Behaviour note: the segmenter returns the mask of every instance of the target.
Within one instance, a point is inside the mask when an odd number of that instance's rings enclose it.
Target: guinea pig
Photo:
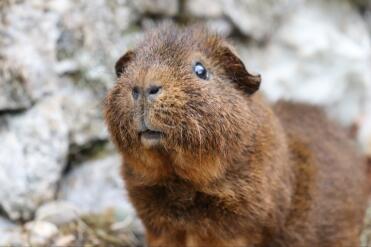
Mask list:
[[[105,102],[105,119],[113,141],[123,158],[122,173],[130,198],[145,227],[149,247],[207,247],[273,247],[277,246],[294,247],[342,247],[359,246],[359,237],[366,205],[366,166],[344,130],[329,120],[320,109],[308,105],[281,101],[271,107],[259,93],[261,77],[250,73],[233,48],[225,39],[197,25],[184,28],[169,24],[164,24],[146,34],[142,41],[133,49],[123,54],[116,64],[117,82],[107,95]]]

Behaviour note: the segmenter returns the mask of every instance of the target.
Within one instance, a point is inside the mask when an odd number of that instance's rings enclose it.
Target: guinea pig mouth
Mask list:
[[[161,139],[163,137],[163,133],[158,131],[155,131],[147,129],[147,130],[140,132],[140,134],[141,138],[150,139]]]
[[[139,132],[141,143],[146,147],[151,147],[159,145],[161,140],[163,137],[164,136],[162,132],[146,129],[146,130]]]

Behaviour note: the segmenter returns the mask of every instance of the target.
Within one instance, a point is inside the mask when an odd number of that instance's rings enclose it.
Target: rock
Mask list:
[[[25,220],[30,219],[37,207],[45,202],[54,198],[57,184],[60,178],[65,165],[68,149],[68,132],[67,125],[63,117],[58,98],[54,97],[49,97],[36,105],[30,110],[23,114],[12,116],[5,116],[0,119],[0,137],[2,144],[0,150],[0,204],[5,213],[13,220]]]
[[[52,238],[56,236],[58,232],[58,228],[54,225],[48,222],[38,221],[31,221],[33,222],[28,222],[25,226],[26,232],[27,230],[28,240],[29,244],[33,246],[45,246],[52,241]]]
[[[43,205],[38,209],[36,213],[35,220],[39,221],[43,221],[51,223],[57,226],[63,225],[68,223],[76,219],[80,216],[80,210],[72,204],[67,202],[61,201],[52,201],[54,202],[50,202]]]
[[[100,213],[104,212],[108,209],[116,209],[122,213],[124,212],[133,215],[134,211],[128,199],[120,174],[121,159],[118,155],[104,157],[96,160],[88,161],[75,167],[70,174],[62,180],[58,196],[59,200],[63,200],[71,203],[77,206],[82,214],[95,213]]]
[[[72,235],[67,235],[65,236],[61,236],[56,239],[54,243],[55,246],[62,247],[70,247],[76,239],[76,237]]]
[[[121,55],[124,52],[136,41],[137,37],[140,33],[133,23],[137,21],[138,16],[127,0],[113,0],[111,1],[99,0],[90,1],[88,0],[71,1],[73,8],[69,11],[64,12],[61,17],[60,26],[61,33],[57,42],[57,58],[58,62],[55,69],[61,76],[65,71],[75,82],[81,86],[92,90],[102,98],[108,88],[110,88],[115,82],[114,64]]]
[[[206,20],[206,24],[209,29],[223,36],[223,37],[227,37],[232,34],[232,33],[234,29],[233,25],[227,20],[224,18],[218,18],[214,19],[210,19]]]
[[[0,246],[22,247],[25,246],[26,241],[26,237],[23,233],[21,227],[18,226],[5,229],[1,229],[1,225],[0,227]]]
[[[0,217],[0,246],[21,246],[24,242],[23,236],[22,234],[21,227],[15,224],[4,218]]]
[[[8,220],[2,217],[0,217],[0,231],[3,230],[10,229],[8,228],[13,228],[17,225]]]
[[[25,88],[25,84],[26,79],[22,73],[22,71],[15,70],[15,68],[13,68],[2,59],[0,57],[0,89],[1,87],[0,94],[0,111],[4,111],[21,110],[27,108],[31,106],[31,101],[30,96],[27,92]]]
[[[177,14],[179,9],[179,1],[177,0],[136,0],[132,2],[137,11],[143,14],[151,14],[169,16],[173,16]]]
[[[0,110],[3,108],[8,110],[29,108],[28,96],[32,101],[36,101],[48,94],[58,92],[60,88],[58,75],[62,75],[64,69],[69,69],[73,73],[76,81],[85,83],[92,89],[98,91],[102,95],[115,82],[114,69],[114,64],[120,55],[127,50],[128,46],[136,32],[132,25],[137,20],[138,16],[128,0],[96,0],[92,1],[84,0],[73,1],[69,0],[56,0],[46,1],[32,0],[26,1],[22,0],[8,3],[2,7],[0,25],[0,57],[7,65],[7,74],[14,75],[10,78],[14,82],[12,86],[5,89],[13,93],[13,97],[8,96],[0,101]],[[72,62],[68,68],[60,65],[66,65],[65,60]],[[20,78],[25,80],[18,86]],[[9,98],[16,102],[4,100]]]
[[[58,15],[53,12],[46,12],[41,8],[36,5],[36,0],[22,1],[13,2],[2,10],[0,24],[0,57],[4,60],[7,65],[7,70],[17,72],[12,79],[14,87],[21,83],[22,88],[18,89],[18,94],[20,93],[34,100],[39,99],[55,89],[55,83],[56,79],[54,71],[54,67],[56,54],[56,42],[59,35],[58,24]],[[28,100],[23,99],[23,103],[18,107],[23,108],[29,106]]]
[[[200,17],[221,17],[223,14],[223,7],[220,1],[221,0],[188,0],[186,1],[185,2],[185,6],[186,12],[193,16]]]
[[[371,3],[368,5],[370,5],[368,9],[367,9],[365,14],[364,16],[366,23],[368,27],[369,33],[371,36]]]
[[[371,2],[368,0],[347,0],[348,2],[358,8],[360,8],[360,10],[364,9],[371,8]],[[340,1],[338,0],[333,0],[336,1]]]
[[[245,47],[241,45],[240,53],[248,68],[253,71],[257,71],[262,74],[262,89],[269,98],[274,101],[283,98],[326,106],[329,112],[344,124],[349,125],[360,115],[370,99],[367,94],[371,91],[370,80],[371,76],[370,63],[371,51],[370,38],[366,26],[359,13],[346,2],[336,2],[310,1],[288,16],[286,21],[267,45],[263,47],[255,46]]]
[[[89,88],[83,87],[78,87],[67,81],[63,81],[64,86],[60,93],[64,117],[67,123],[69,130],[70,144],[79,147],[84,147],[95,141],[106,140],[108,139],[108,133],[103,120],[103,111],[102,107],[103,103],[103,99]]]
[[[285,16],[292,12],[301,1],[302,0],[278,0],[272,1],[250,0],[221,0],[223,7],[224,13],[229,17],[242,33],[255,39],[260,40],[268,37],[279,27]]]

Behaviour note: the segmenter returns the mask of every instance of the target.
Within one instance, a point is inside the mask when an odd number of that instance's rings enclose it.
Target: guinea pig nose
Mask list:
[[[154,85],[152,85],[148,87],[146,91],[147,94],[149,99],[153,100],[154,99],[160,94],[162,87],[160,86]]]
[[[135,100],[137,100],[139,97],[140,92],[138,87],[134,87],[132,90],[132,95]]]

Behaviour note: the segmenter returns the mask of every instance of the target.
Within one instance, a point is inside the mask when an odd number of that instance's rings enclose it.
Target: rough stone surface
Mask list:
[[[9,220],[2,217],[0,217],[0,231],[3,230],[5,230],[11,228],[15,226],[15,224],[10,221]]]
[[[55,246],[62,247],[70,247],[73,242],[74,240],[75,242],[76,237],[72,235],[66,235],[68,236],[64,236],[58,237],[55,241]]]
[[[110,156],[95,160],[85,162],[75,169],[62,181],[58,198],[61,200],[67,201],[75,205],[80,209],[81,213],[89,213],[102,212],[108,209],[117,209],[126,211],[132,214],[134,213],[133,209],[128,200],[120,174],[121,159],[116,155],[114,156]]]
[[[227,37],[232,34],[232,33],[234,29],[233,25],[227,19],[223,18],[214,18],[212,19],[208,19],[206,22],[207,27],[211,30],[215,32],[216,32],[224,37]]]
[[[219,17],[223,15],[223,6],[220,0],[189,0],[185,1],[185,7],[187,12],[191,15],[198,17]]]
[[[2,144],[0,150],[0,205],[11,219],[29,219],[37,207],[44,202],[53,199],[56,188],[56,184],[60,178],[66,159],[68,148],[68,139],[67,126],[64,121],[58,99],[54,98],[49,98],[38,104],[33,108],[24,114],[13,116],[2,117],[0,123],[0,137]]]
[[[22,229],[20,226],[16,226],[3,229],[1,225],[0,227],[0,246],[22,247],[24,246],[26,242],[26,238],[22,231]]]
[[[58,38],[57,43],[57,71],[60,75],[64,73],[70,74],[77,83],[94,91],[103,95],[107,89],[112,86],[115,80],[114,73],[114,65],[119,56],[130,47],[137,37],[137,28],[131,24],[139,18],[132,9],[127,0],[114,0],[110,1],[100,0],[91,1],[87,0],[81,0],[74,2],[68,1],[72,6],[61,13],[61,21],[60,26],[61,34]],[[68,65],[67,67],[62,65]]]
[[[21,2],[10,4],[1,11],[0,28],[0,56],[4,59],[7,66],[10,71],[18,71],[19,77],[24,79],[23,83],[23,87],[34,101],[44,96],[48,93],[53,90],[56,78],[53,72],[53,67],[55,62],[56,48],[56,42],[59,35],[59,31],[57,27],[58,21],[58,15],[53,12],[45,12],[42,8],[38,7],[36,0]]]
[[[223,4],[223,8],[225,13],[233,22],[243,34],[253,37],[255,39],[260,40],[265,39],[272,35],[277,28],[281,25],[284,20],[284,17],[294,9],[303,0],[268,0],[264,1],[258,0],[221,0]]]
[[[0,246],[20,246],[22,243],[22,239],[21,228],[12,222],[7,219],[0,217]]]
[[[177,14],[179,9],[179,1],[177,0],[136,0],[131,2],[133,3],[133,4],[137,11],[138,11],[143,14],[153,14],[169,16],[173,16]]]
[[[51,223],[58,226],[69,223],[70,222],[76,219],[80,216],[80,211],[77,207],[70,203],[62,201],[55,201],[44,204],[37,211],[35,217],[36,221],[43,221]]]
[[[69,81],[65,81],[64,86],[60,91],[63,112],[65,120],[67,123],[69,131],[69,138],[70,144],[79,147],[83,147],[95,141],[106,140],[108,139],[108,133],[103,121],[103,109],[102,111],[103,100],[99,95],[88,88],[75,86]]]
[[[33,221],[26,224],[25,228],[27,232],[27,237],[28,241],[31,246],[45,246],[49,244],[47,243],[51,243],[53,237],[57,235],[58,231],[58,228],[54,225],[48,222],[40,221]]]
[[[345,2],[335,3],[312,2],[303,6],[289,16],[286,25],[279,29],[271,42],[263,47],[241,47],[241,54],[245,61],[252,70],[261,73],[263,78],[262,89],[270,99],[275,100],[283,98],[326,106],[330,113],[343,123],[349,125],[361,114],[365,111],[365,107],[370,99],[367,94],[371,89],[371,65],[370,61],[371,55],[370,37],[360,15]]]
[[[27,108],[31,106],[31,101],[30,97],[25,89],[24,82],[25,84],[25,79],[21,71],[16,70],[12,68],[4,61],[0,57],[0,111],[6,111],[19,110]]]

